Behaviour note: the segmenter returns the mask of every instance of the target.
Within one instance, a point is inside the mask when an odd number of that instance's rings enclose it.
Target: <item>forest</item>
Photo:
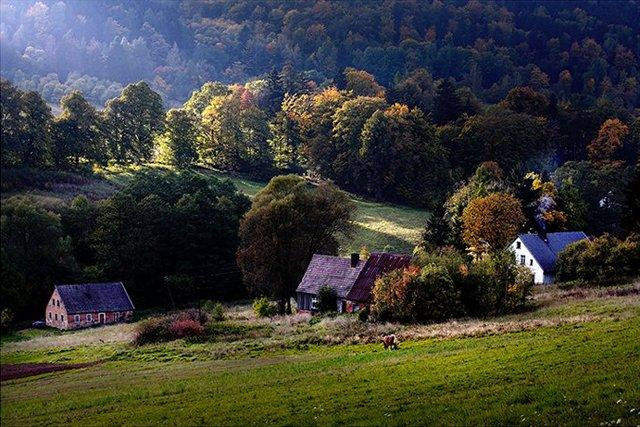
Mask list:
[[[639,105],[639,2],[633,1],[591,1],[516,2],[512,1],[434,1],[402,0],[337,2],[304,0],[297,1],[265,0],[152,1],[6,0],[0,6],[0,32],[2,75],[23,89],[40,91],[49,103],[57,105],[63,95],[80,89],[89,101],[100,108],[128,84],[144,79],[162,96],[167,108],[181,105],[194,89],[208,81],[245,82],[262,76],[289,63],[314,85],[342,84],[343,70],[348,67],[366,70],[385,88],[408,87],[407,75],[425,68],[433,79],[452,78],[458,86],[465,87],[484,103],[498,103],[514,87],[524,85],[553,93],[559,98],[585,108],[605,99],[630,109]]]
[[[342,189],[367,199],[420,207],[431,212],[421,244],[423,248],[452,247],[477,253],[499,251],[517,231],[583,230],[592,237],[604,235],[603,246],[638,249],[634,234],[640,231],[640,146],[638,34],[639,5],[631,0],[613,8],[598,2],[350,2],[222,2],[16,2],[2,2],[2,80],[0,84],[3,194],[17,182],[59,174],[88,174],[105,165],[168,164],[174,172],[140,171],[128,185],[104,200],[77,199],[54,210],[21,196],[2,199],[2,289],[11,309],[22,316],[36,312],[50,282],[62,280],[126,280],[142,306],[160,303],[168,295],[185,301],[200,295],[203,286],[216,282],[216,297],[240,292],[239,269],[247,276],[263,267],[264,247],[245,240],[252,227],[275,227],[285,213],[299,218],[323,208],[338,220],[325,228],[347,232],[350,214]],[[266,180],[282,175],[297,175],[318,186],[315,192],[276,178],[258,200],[278,204],[280,211],[262,212],[228,182],[200,175],[199,167]],[[256,293],[288,298],[311,254],[305,254],[278,290],[247,282]],[[337,251],[332,234],[316,247],[301,238],[296,246]]]

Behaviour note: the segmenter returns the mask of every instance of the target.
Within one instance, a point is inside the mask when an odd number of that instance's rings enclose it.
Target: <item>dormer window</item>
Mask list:
[[[516,243],[516,249],[521,249],[521,243],[522,242],[518,241]]]

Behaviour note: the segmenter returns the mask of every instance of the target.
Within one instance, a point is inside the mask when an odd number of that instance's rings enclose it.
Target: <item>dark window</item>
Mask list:
[[[518,241],[516,243],[516,248],[519,249],[521,248],[521,243],[522,242]]]
[[[57,305],[59,308],[60,304],[60,300],[57,300]]]
[[[53,318],[52,317],[52,313],[50,312],[47,314],[49,315],[49,319]]]
[[[58,319],[58,315],[56,312],[55,317],[56,322]]]
[[[92,314],[86,314],[86,320],[88,321],[92,321]]]
[[[64,323],[64,316],[62,315],[60,315],[62,323],[63,321]]]
[[[533,259],[530,259],[530,261],[529,265],[532,266],[533,266]]]
[[[521,255],[520,258],[520,264],[523,265],[526,263],[526,259],[525,255]]]
[[[80,315],[75,315],[74,317],[74,321],[76,322],[80,322]]]

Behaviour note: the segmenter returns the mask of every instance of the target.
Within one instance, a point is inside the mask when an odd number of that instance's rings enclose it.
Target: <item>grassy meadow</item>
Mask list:
[[[410,252],[418,241],[429,214],[423,210],[397,205],[368,201],[355,196],[351,197],[357,207],[355,217],[355,235],[341,240],[340,253],[345,254],[360,250],[362,245],[366,245],[370,251],[385,251]],[[39,180],[32,177],[23,177],[22,181],[33,183],[28,187],[6,191],[3,187],[2,198],[18,194],[27,194],[46,206],[50,206],[69,201],[78,195],[82,194],[93,200],[106,198],[129,180],[138,167],[132,166],[123,167],[113,166],[94,170],[94,174],[86,175],[66,174],[56,177],[43,177]],[[228,178],[235,184],[239,191],[250,197],[254,196],[267,184],[265,183],[200,168],[201,173],[210,174],[222,179]],[[149,167],[162,168],[167,167],[157,164],[153,164]],[[11,176],[7,179],[11,181]]]
[[[94,425],[99,424],[277,424],[490,424],[637,425],[640,421],[640,340],[640,284],[612,290],[538,291],[534,311],[491,319],[468,319],[433,325],[362,324],[352,317],[325,318],[318,321],[298,315],[256,320],[246,305],[227,306],[227,319],[219,323],[220,335],[208,342],[179,341],[135,347],[130,342],[133,325],[118,325],[76,332],[22,331],[2,342],[1,363],[84,362],[101,360],[100,364],[85,368],[4,381],[1,390],[1,414],[3,425],[58,424]],[[381,332],[395,332],[401,339],[400,350],[387,352],[375,341]]]

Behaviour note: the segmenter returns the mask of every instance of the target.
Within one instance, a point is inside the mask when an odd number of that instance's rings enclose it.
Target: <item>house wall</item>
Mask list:
[[[100,312],[94,312],[68,315],[67,310],[57,291],[55,289],[45,309],[45,322],[47,326],[65,330],[82,328],[100,324]],[[105,316],[104,324],[112,324],[131,320],[134,311],[122,311],[120,312],[103,312]]]
[[[302,311],[309,312],[317,311],[312,301],[317,298],[317,295],[313,294],[298,292],[296,295],[296,299],[297,307],[298,311]],[[348,309],[348,302],[344,299],[338,297],[336,307],[336,311],[339,313],[346,312]]]
[[[524,256],[524,264],[531,270],[534,275],[534,282],[537,284],[545,284],[553,282],[553,275],[549,274],[545,275],[544,271],[521,240],[518,237],[510,246],[510,248],[514,253],[517,264],[521,264],[521,257]],[[518,241],[520,244],[520,248],[517,248]]]
[[[68,329],[68,321],[69,321],[66,308],[61,300],[57,290],[54,290],[52,295],[47,304],[45,312],[45,321],[46,325],[60,329]]]

